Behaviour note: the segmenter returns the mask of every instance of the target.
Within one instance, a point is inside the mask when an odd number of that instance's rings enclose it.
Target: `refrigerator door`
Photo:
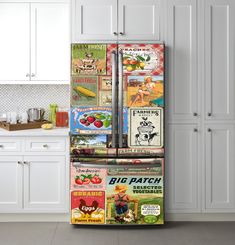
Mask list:
[[[117,104],[117,67],[118,63],[117,52],[117,44],[79,44],[72,44],[71,97],[71,109],[70,128],[72,137],[71,138],[71,156],[104,156],[109,155],[116,156],[117,146],[117,125],[118,119]],[[127,132],[127,113],[124,113],[125,124],[123,130]]]
[[[164,163],[163,159],[158,159],[158,162],[154,164],[147,164],[143,166],[131,165],[127,164],[118,166],[102,164],[83,164],[76,162],[71,163],[71,224],[98,224],[103,225],[107,224],[114,225],[158,225],[164,223],[164,213],[163,204],[164,188],[163,184],[164,178]]]
[[[137,154],[143,157],[153,155],[163,154],[164,140],[163,130],[164,118],[164,44],[119,44],[118,49],[118,65],[119,69],[118,100],[119,124],[118,131],[118,143],[119,147],[118,152],[118,157],[130,157]],[[128,115],[128,132],[124,133],[123,126],[124,116],[123,111],[126,111]]]

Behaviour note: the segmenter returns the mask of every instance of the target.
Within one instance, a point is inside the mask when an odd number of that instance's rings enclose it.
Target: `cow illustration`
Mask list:
[[[153,125],[154,124],[150,121],[146,121],[149,119],[146,117],[142,117],[143,121],[140,122],[140,126],[137,128],[138,132],[139,133],[135,135],[135,144],[138,145],[146,145],[146,141],[149,147],[150,146],[152,141],[154,138],[154,137],[158,135],[156,132],[153,132],[155,128]]]

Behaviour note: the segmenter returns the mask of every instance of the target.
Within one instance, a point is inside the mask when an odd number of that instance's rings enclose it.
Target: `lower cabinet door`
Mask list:
[[[235,142],[235,126],[231,124],[226,125],[207,125],[205,129],[206,149],[205,153],[206,159],[206,174],[205,178],[206,182],[206,212],[234,212],[235,208],[235,164],[234,150]]]
[[[67,211],[68,203],[67,193],[68,186],[66,163],[66,156],[42,156],[25,156],[24,159],[24,211],[50,212],[63,212]]]
[[[199,152],[198,143],[200,136],[200,131],[198,131],[196,125],[188,125],[173,124],[168,127],[166,140],[168,141],[166,144],[166,151],[165,156],[166,160],[165,169],[165,194],[166,212],[171,213],[184,213],[199,212],[200,208],[199,190],[198,175],[199,167],[198,160],[198,156]]]
[[[22,209],[22,187],[23,169],[23,165],[22,167],[23,161],[22,162],[23,157],[21,156],[0,156],[0,213],[8,213],[8,212],[12,213],[17,212]]]

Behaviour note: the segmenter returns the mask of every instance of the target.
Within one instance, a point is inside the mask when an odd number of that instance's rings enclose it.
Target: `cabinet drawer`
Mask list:
[[[20,144],[21,140],[19,139],[17,139],[9,137],[0,137],[0,153],[5,152],[17,152],[21,151],[21,142]]]
[[[33,137],[26,139],[25,144],[25,151],[28,152],[50,152],[65,151],[66,147],[66,145],[65,138],[56,138],[58,137],[52,138],[48,138],[42,137],[44,138],[37,137],[31,138]]]

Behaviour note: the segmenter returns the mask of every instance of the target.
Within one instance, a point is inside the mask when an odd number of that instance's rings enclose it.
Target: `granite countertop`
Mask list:
[[[0,128],[0,137],[7,136],[68,136],[69,134],[69,128],[56,128],[49,130],[45,130],[40,128],[38,129],[31,129],[15,131],[8,131],[4,129]]]

